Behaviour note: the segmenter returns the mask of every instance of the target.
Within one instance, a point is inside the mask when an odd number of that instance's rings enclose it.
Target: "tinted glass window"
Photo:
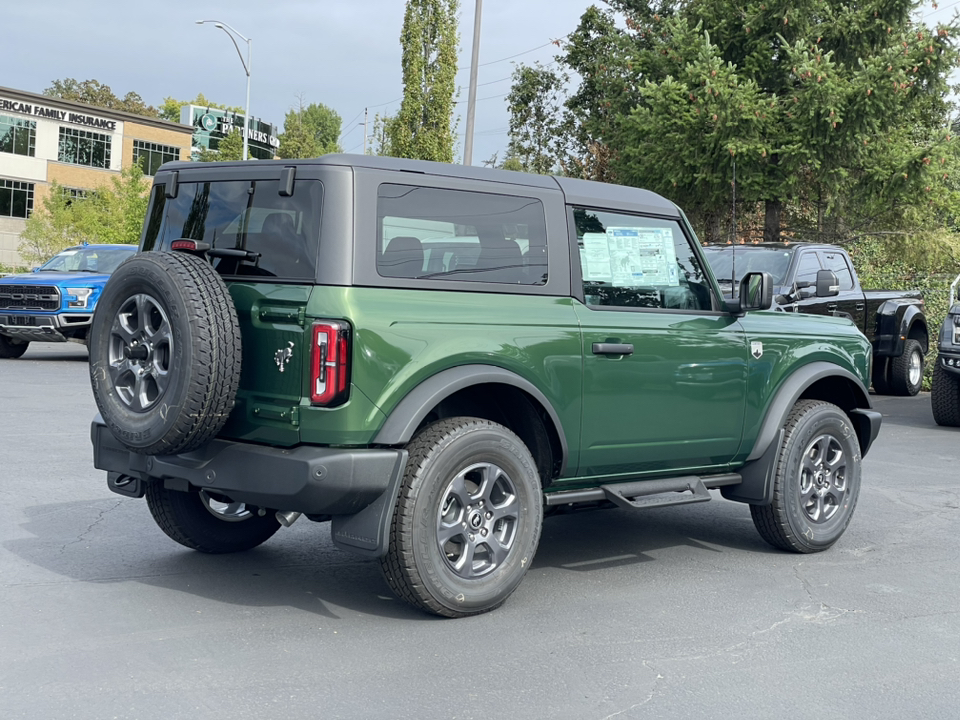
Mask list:
[[[817,272],[822,269],[816,252],[809,251],[801,254],[795,278],[796,282],[808,282],[815,283]]]
[[[677,222],[666,220],[579,208],[575,208],[574,212],[581,263],[585,301],[587,305],[696,310],[710,310],[712,306],[709,282],[693,249]]]
[[[530,285],[543,285],[547,279],[547,252],[544,208],[538,199],[485,193],[385,184],[379,188],[377,267],[380,276],[389,277]]]
[[[823,259],[825,268],[834,272],[838,278],[840,290],[852,290],[854,286],[852,273],[849,267],[845,256],[841,253],[823,253]]]
[[[775,285],[782,284],[790,263],[791,253],[786,250],[745,245],[727,245],[725,246],[709,246],[704,248],[704,254],[721,286],[730,287],[733,274],[737,285],[747,272],[770,272]]]
[[[304,180],[296,182],[293,197],[279,195],[279,181],[230,181],[199,183],[180,183],[177,197],[161,200],[162,196],[156,189],[143,249],[169,249],[171,243],[178,238],[187,238],[208,243],[215,249],[233,249],[246,250],[254,254],[248,259],[229,257],[214,258],[214,266],[222,275],[273,277],[280,279],[310,279],[314,278],[318,246],[322,185],[317,181]]]
[[[74,272],[86,272],[102,274],[110,274],[125,260],[137,252],[137,246],[133,245],[123,247],[105,246],[93,244],[88,246],[68,248],[46,262],[39,269],[45,271]]]

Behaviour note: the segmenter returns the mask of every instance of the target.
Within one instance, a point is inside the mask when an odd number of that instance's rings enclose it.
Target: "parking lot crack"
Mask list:
[[[106,514],[118,508],[123,502],[123,500],[117,500],[114,504],[109,507],[99,511],[96,518],[78,535],[76,539],[61,546],[59,554],[63,554],[69,546],[83,542],[85,538],[103,519]]]

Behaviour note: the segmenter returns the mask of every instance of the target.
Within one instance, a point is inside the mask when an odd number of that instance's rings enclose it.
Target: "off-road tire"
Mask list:
[[[394,593],[422,611],[446,617],[465,617],[496,609],[514,592],[531,564],[539,541],[543,515],[542,490],[535,462],[526,446],[513,432],[498,424],[478,418],[459,417],[441,420],[424,428],[407,445],[409,456],[390,530],[388,553],[380,560],[383,575]],[[508,547],[497,541],[497,537],[508,538]],[[503,493],[508,487],[512,492],[513,502]],[[498,552],[505,552],[502,558],[492,558]],[[472,482],[482,478],[479,488]],[[447,540],[441,550],[441,537]]]
[[[245,518],[229,521],[219,518],[205,506],[199,491],[185,492],[164,488],[162,481],[154,481],[146,484],[145,497],[152,516],[162,531],[173,540],[188,548],[206,553],[217,554],[245,551],[260,545],[274,535],[281,526],[273,511],[268,511],[262,516],[258,514],[258,508],[246,507]]]
[[[22,341],[0,334],[0,359],[15,359],[21,357],[26,351],[29,345],[29,341]]]
[[[949,372],[942,367],[938,358],[934,368],[931,392],[931,406],[934,419],[939,426],[960,427],[960,376]]]
[[[922,387],[924,357],[922,346],[917,340],[907,339],[904,343],[903,351],[901,355],[890,359],[890,382],[892,394],[900,396],[916,396]],[[919,373],[915,372],[916,364],[919,364]]]
[[[225,423],[234,404],[241,370],[241,338],[235,308],[223,280],[204,259],[181,252],[149,252],[136,255],[122,263],[110,278],[99,301],[89,337],[89,359],[92,388],[101,415],[115,437],[129,449],[147,455],[182,453],[201,447],[216,435]],[[124,354],[139,350],[147,357],[128,357]]]
[[[885,395],[890,394],[891,390],[890,375],[890,358],[885,356],[874,356],[871,378],[871,383],[876,394]]]
[[[835,405],[823,401],[801,400],[796,403],[787,417],[784,436],[777,460],[772,504],[750,506],[755,526],[763,539],[776,548],[799,553],[811,553],[825,550],[833,545],[845,531],[852,517],[859,494],[861,474],[861,454],[858,438],[846,415]],[[833,470],[823,478],[823,465],[832,466]],[[822,494],[817,492],[818,480],[823,481]],[[820,517],[811,517],[819,511]]]

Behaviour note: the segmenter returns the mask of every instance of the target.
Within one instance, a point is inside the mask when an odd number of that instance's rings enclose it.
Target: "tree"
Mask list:
[[[508,160],[515,157],[523,171],[541,174],[547,174],[555,171],[562,161],[563,142],[561,136],[565,75],[550,70],[537,63],[534,67],[521,65],[514,69],[513,82],[507,100],[510,116],[510,139],[508,149]]]
[[[158,111],[158,117],[174,122],[180,122],[181,112],[181,107],[185,105],[191,105],[228,111],[243,115],[245,110],[241,107],[224,105],[209,100],[201,93],[199,93],[193,100],[179,101],[172,97],[166,97]]]
[[[50,191],[27,221],[18,250],[22,258],[30,264],[39,264],[66,247],[82,243],[109,243],[136,244],[139,240],[148,203],[148,185],[139,166],[134,165],[123,171],[119,177],[111,177],[108,185],[89,191],[82,197],[70,197],[56,181],[51,184]]]
[[[243,159],[243,136],[240,128],[234,128],[234,130],[220,139],[218,149],[212,157],[201,157],[201,160],[232,161],[238,161]]]
[[[288,111],[285,118],[284,131],[280,136],[280,146],[278,150],[278,157],[287,159],[318,157],[325,154],[343,151],[338,142],[342,120],[334,110],[322,104],[311,104],[304,107],[303,98],[298,98],[298,108]]]
[[[458,41],[457,22],[458,0],[408,0],[401,35],[404,94],[398,114],[392,119],[387,128],[389,152],[393,156],[453,163],[454,141],[453,115]]]
[[[159,117],[156,109],[146,104],[136,92],[128,92],[122,99],[115,95],[110,87],[92,79],[80,82],[72,78],[67,78],[63,80],[54,80],[51,86],[42,93],[47,96],[86,104],[102,108],[116,110],[149,117]]]
[[[762,203],[763,238],[778,240],[788,216],[796,225],[791,229],[822,237],[827,226],[841,237],[879,227],[922,226],[924,217],[947,197],[943,166],[947,164],[948,115],[947,78],[956,65],[955,26],[932,29],[911,21],[912,0],[874,0],[846,5],[834,0],[807,0],[799,5],[782,0],[757,0],[739,8],[722,0],[698,0],[650,9],[633,0],[610,0],[625,17],[625,30],[618,29],[609,13],[575,34],[567,57],[579,59],[578,71],[586,73],[584,86],[607,89],[599,106],[580,105],[583,127],[597,134],[612,149],[610,165],[618,181],[652,188],[697,211],[702,219],[719,216],[730,206],[735,163],[737,196],[746,203]],[[603,109],[613,109],[613,118],[599,120]],[[586,58],[591,48],[595,58],[592,65]],[[575,100],[588,102],[582,91]]]

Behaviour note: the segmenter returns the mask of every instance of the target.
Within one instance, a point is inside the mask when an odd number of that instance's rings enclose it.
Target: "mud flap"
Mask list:
[[[389,539],[389,531],[396,505],[396,502],[408,457],[408,453],[402,450],[395,464],[389,484],[380,496],[362,510],[352,515],[336,515],[331,520],[331,534],[334,544],[342,550],[368,558],[377,558],[387,554]]]

